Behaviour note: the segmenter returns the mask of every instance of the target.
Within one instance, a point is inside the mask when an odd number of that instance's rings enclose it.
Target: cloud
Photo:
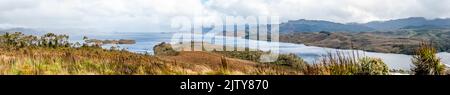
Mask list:
[[[431,18],[437,18],[450,17],[449,10],[450,12],[450,1],[446,0],[213,0],[210,8],[212,8],[226,14],[237,15],[280,15],[284,20],[301,19],[312,19],[329,20],[339,22],[366,22],[376,20],[385,20],[409,17],[420,16]]]
[[[283,21],[299,19],[310,19],[327,20],[344,23],[351,22],[366,22],[376,20],[385,20],[409,17],[420,16],[430,18],[443,18],[450,17],[450,0],[0,0],[0,25],[15,26],[21,26],[34,28],[51,29],[85,29],[103,32],[145,32],[170,31],[170,19],[176,16],[186,16],[190,17],[210,15],[215,16],[280,16]]]
[[[162,30],[160,26],[171,17],[181,15],[192,16],[197,14],[203,10],[204,10],[200,1],[192,0],[38,0],[2,0],[0,3],[0,24],[15,25],[27,26],[33,28],[56,29],[71,28],[94,29],[98,31],[109,31],[132,32],[142,32],[156,30],[154,31]]]

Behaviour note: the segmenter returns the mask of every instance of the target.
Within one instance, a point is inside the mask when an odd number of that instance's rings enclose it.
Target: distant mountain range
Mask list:
[[[408,18],[400,19],[385,21],[376,21],[365,23],[347,23],[347,24],[328,21],[316,20],[307,20],[303,19],[290,21],[280,24],[280,32],[318,32],[322,31],[337,32],[354,32],[379,31],[393,30],[404,29],[440,29],[444,28],[446,29],[450,29],[450,18],[442,19],[432,19],[430,20],[423,17],[412,17]]]
[[[371,31],[375,29],[363,25],[355,24],[344,24],[327,21],[315,20],[308,20],[302,19],[300,20],[290,21],[286,23],[282,23],[280,26],[280,31],[283,32],[310,32],[329,31],[347,31],[351,32],[364,31]]]

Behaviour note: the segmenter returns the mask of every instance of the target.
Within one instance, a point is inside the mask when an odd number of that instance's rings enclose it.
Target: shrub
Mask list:
[[[436,55],[437,51],[436,50],[431,44],[423,43],[422,43],[419,49],[417,49],[414,56],[413,55],[412,63],[414,64],[414,68],[413,66],[412,70],[415,74],[416,75],[444,75],[445,73],[445,66],[441,61]]]
[[[155,55],[168,56],[175,56],[179,54],[179,52],[173,49],[171,45],[172,44],[170,44],[163,42],[155,46],[154,47],[154,53]]]
[[[387,75],[389,74],[389,70],[386,64],[380,59],[376,58],[365,57],[360,59],[361,67],[361,74],[368,75]]]
[[[294,54],[280,54],[275,62],[268,62],[268,64],[283,65],[293,67],[297,69],[303,70],[306,67],[307,63],[301,58]],[[213,52],[225,55],[227,57],[235,58],[240,59],[247,60],[255,62],[259,62],[260,58],[263,54],[268,54],[271,52],[257,51],[213,51]]]

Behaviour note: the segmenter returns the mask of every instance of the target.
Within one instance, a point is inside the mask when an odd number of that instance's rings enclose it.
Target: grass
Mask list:
[[[389,74],[389,70],[387,66],[379,59],[375,58],[365,57],[355,56],[355,54],[347,54],[340,52],[338,52],[334,54],[328,52],[328,55],[323,57],[318,63],[311,65],[308,66],[304,72],[309,75],[387,75]]]
[[[445,65],[441,62],[440,58],[438,58],[436,54],[437,52],[436,48],[432,47],[434,46],[428,43],[422,43],[420,48],[416,50],[415,54],[413,57],[412,61],[414,65],[414,68],[412,68],[412,72],[413,70],[416,75],[445,75],[446,73],[446,69]]]

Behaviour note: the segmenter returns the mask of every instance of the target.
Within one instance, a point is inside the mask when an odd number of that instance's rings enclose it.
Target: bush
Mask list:
[[[332,54],[330,53],[326,56],[325,56],[317,63],[307,67],[307,68],[304,72],[309,75],[387,75],[389,74],[389,70],[387,66],[385,65],[383,61],[377,58],[364,57],[360,57],[340,52],[337,52],[337,54]]]
[[[215,51],[215,50],[212,52],[216,53],[221,54],[227,57],[240,59],[247,60],[255,62],[258,62],[260,59],[261,55],[266,54],[269,52],[257,51]]]
[[[278,58],[275,62],[271,62],[271,64],[278,64],[291,66],[295,68],[302,69],[304,69],[306,66],[306,62],[302,59],[296,55],[294,54],[280,54]]]
[[[213,52],[221,54],[227,57],[240,59],[247,60],[255,62],[259,62],[260,58],[263,54],[268,54],[271,52],[257,51],[213,51]],[[307,63],[301,58],[294,54],[280,54],[275,62],[269,62],[268,64],[284,65],[287,66],[293,67],[297,69],[301,69],[301,70],[305,68]]]
[[[424,43],[422,44],[421,44],[420,48],[416,50],[415,55],[413,56],[412,63],[414,64],[414,68],[413,66],[412,71],[414,71],[415,75],[444,75],[445,73],[445,66],[436,55],[437,51],[431,44]]]
[[[361,67],[361,74],[368,75],[387,75],[389,74],[389,70],[386,64],[380,59],[376,58],[365,57],[360,59]]]
[[[175,56],[179,54],[179,52],[173,49],[171,45],[172,44],[170,44],[163,42],[155,46],[154,47],[154,53],[155,55],[166,56]]]

